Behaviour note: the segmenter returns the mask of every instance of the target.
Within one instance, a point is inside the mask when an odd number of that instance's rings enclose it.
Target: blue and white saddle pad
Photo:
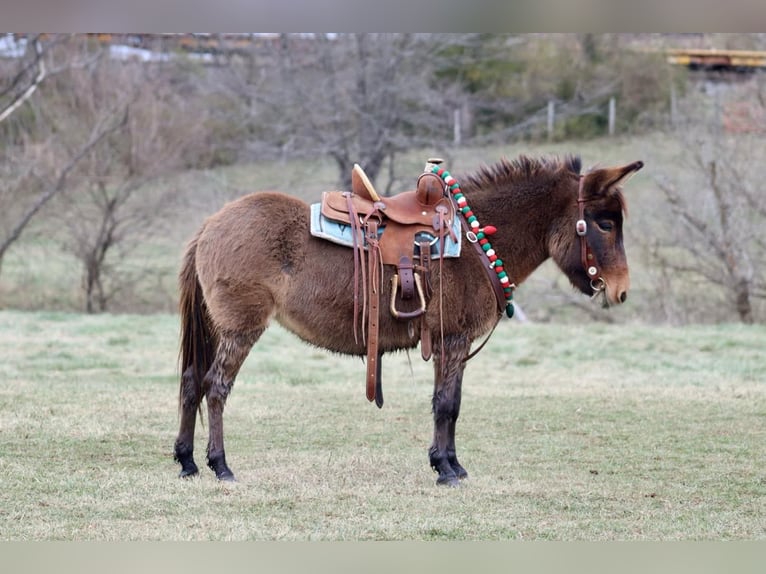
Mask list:
[[[315,203],[310,206],[311,212],[311,234],[316,237],[328,240],[344,246],[353,247],[353,237],[350,225],[330,220],[321,214],[321,204]],[[452,223],[452,230],[458,239],[456,243],[449,235],[445,236],[444,245],[444,257],[451,258],[460,257],[462,233],[460,221],[455,217]],[[429,233],[420,232],[414,240],[414,244],[423,239],[431,241],[431,259],[438,259],[441,255],[439,251],[439,242],[435,236]],[[379,236],[385,232],[385,224],[379,230]]]

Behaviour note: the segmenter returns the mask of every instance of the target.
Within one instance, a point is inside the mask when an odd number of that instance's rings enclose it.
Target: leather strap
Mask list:
[[[419,251],[420,263],[424,280],[424,288],[427,300],[430,300],[432,291],[430,283],[430,242],[426,240],[419,242]],[[421,329],[420,338],[421,356],[424,361],[430,360],[432,353],[432,345],[431,332],[428,327],[426,318],[427,314],[423,314],[421,318]]]
[[[412,299],[415,293],[415,285],[413,271],[414,266],[411,259],[404,255],[399,258],[398,271],[400,282],[402,300],[407,300]]]
[[[500,314],[497,319],[494,325],[488,334],[479,346],[467,355],[463,360],[464,363],[468,361],[478,354],[488,342],[495,330],[499,322],[502,317],[502,314]]]
[[[478,242],[473,242],[469,241],[476,249],[488,274],[495,293],[499,312],[496,322],[487,336],[479,346],[463,359],[463,362],[467,362],[479,353],[490,339],[501,318],[506,306],[506,300],[502,286],[497,275],[491,267],[491,263],[481,246]],[[472,231],[467,221],[463,218],[461,213],[460,219],[466,234],[470,231]]]
[[[469,239],[469,243],[474,247],[478,254],[495,293],[499,313],[503,313],[506,306],[506,301],[503,288],[497,275],[492,268],[491,263],[478,241],[472,241]],[[460,221],[467,237],[469,233],[473,234],[472,229],[460,210],[457,210]]]
[[[354,302],[353,317],[354,317],[353,326],[354,341],[358,343],[357,329],[359,313],[360,285],[359,278],[360,268],[363,275],[362,280],[362,294],[363,306],[366,299],[365,289],[364,264],[364,239],[359,220],[358,215],[352,201],[352,194],[344,191],[344,196],[347,201],[353,246],[354,277],[353,279],[354,285],[353,304]]]
[[[584,196],[584,178],[581,174],[579,181],[578,192],[578,204],[579,218],[576,224],[576,231],[580,239],[581,263],[592,283],[595,282],[603,281],[601,275],[599,267],[587,241],[587,224],[585,220],[585,202],[587,201]]]
[[[384,402],[382,388],[382,359],[383,353],[379,352],[377,356],[376,370],[376,374],[375,379],[376,379],[375,390],[375,403],[378,408],[382,408]]]
[[[368,249],[368,274],[369,284],[368,293],[369,303],[367,337],[367,372],[366,395],[369,401],[375,400],[379,369],[378,364],[379,359],[378,348],[380,293],[381,288],[380,271],[380,256],[377,231],[379,223],[373,219],[369,219],[365,226]]]

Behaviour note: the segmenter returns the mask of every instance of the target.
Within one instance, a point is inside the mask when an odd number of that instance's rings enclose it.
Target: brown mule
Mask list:
[[[206,397],[209,421],[208,464],[220,480],[235,479],[226,462],[223,438],[223,407],[242,363],[272,318],[306,342],[340,353],[365,357],[365,344],[354,335],[353,271],[352,250],[311,236],[308,206],[302,201],[281,193],[263,192],[243,196],[209,217],[187,247],[180,276],[181,349],[180,428],[175,445],[175,458],[181,465],[181,477],[199,472],[192,455],[197,410]],[[578,290],[586,294],[603,293],[605,305],[625,302],[630,282],[623,244],[622,227],[625,202],[619,185],[644,165],[640,161],[619,167],[595,169],[580,176],[580,158],[532,159],[522,156],[456,178],[475,217],[484,225],[496,227],[491,245],[502,261],[511,284],[518,285],[550,256]],[[430,465],[439,474],[437,483],[454,485],[468,475],[456,457],[455,426],[460,412],[462,375],[472,343],[492,330],[499,317],[497,298],[482,260],[475,250],[466,247],[459,258],[447,259],[431,267],[433,294],[425,316],[434,344],[433,442],[429,450]],[[416,347],[421,332],[383,312],[379,322],[379,354]],[[388,301],[392,268],[384,266],[381,299]],[[439,302],[449,313],[439,314]]]

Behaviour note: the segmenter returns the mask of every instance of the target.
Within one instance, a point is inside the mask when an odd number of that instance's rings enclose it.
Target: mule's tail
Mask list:
[[[180,361],[181,383],[179,394],[179,408],[183,409],[186,382],[191,374],[194,386],[194,395],[198,403],[201,416],[201,399],[203,395],[203,379],[213,361],[216,344],[216,337],[208,316],[196,269],[196,252],[199,233],[187,246],[179,276],[179,284],[180,296],[179,305],[181,329],[180,338]],[[186,393],[192,390],[186,388]],[[191,373],[186,372],[191,368]]]

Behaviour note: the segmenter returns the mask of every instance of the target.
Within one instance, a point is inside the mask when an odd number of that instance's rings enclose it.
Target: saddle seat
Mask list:
[[[414,195],[417,205],[423,207],[433,206],[441,202],[445,196],[444,185],[439,177],[429,172],[425,172],[418,179]],[[352,171],[352,193],[356,196],[374,202],[381,201],[371,182],[359,164],[354,164]],[[416,211],[418,207],[413,205],[411,193],[406,192],[398,195],[386,198],[387,205],[396,207],[392,211],[399,215],[388,215],[392,218],[403,223],[402,214]]]

